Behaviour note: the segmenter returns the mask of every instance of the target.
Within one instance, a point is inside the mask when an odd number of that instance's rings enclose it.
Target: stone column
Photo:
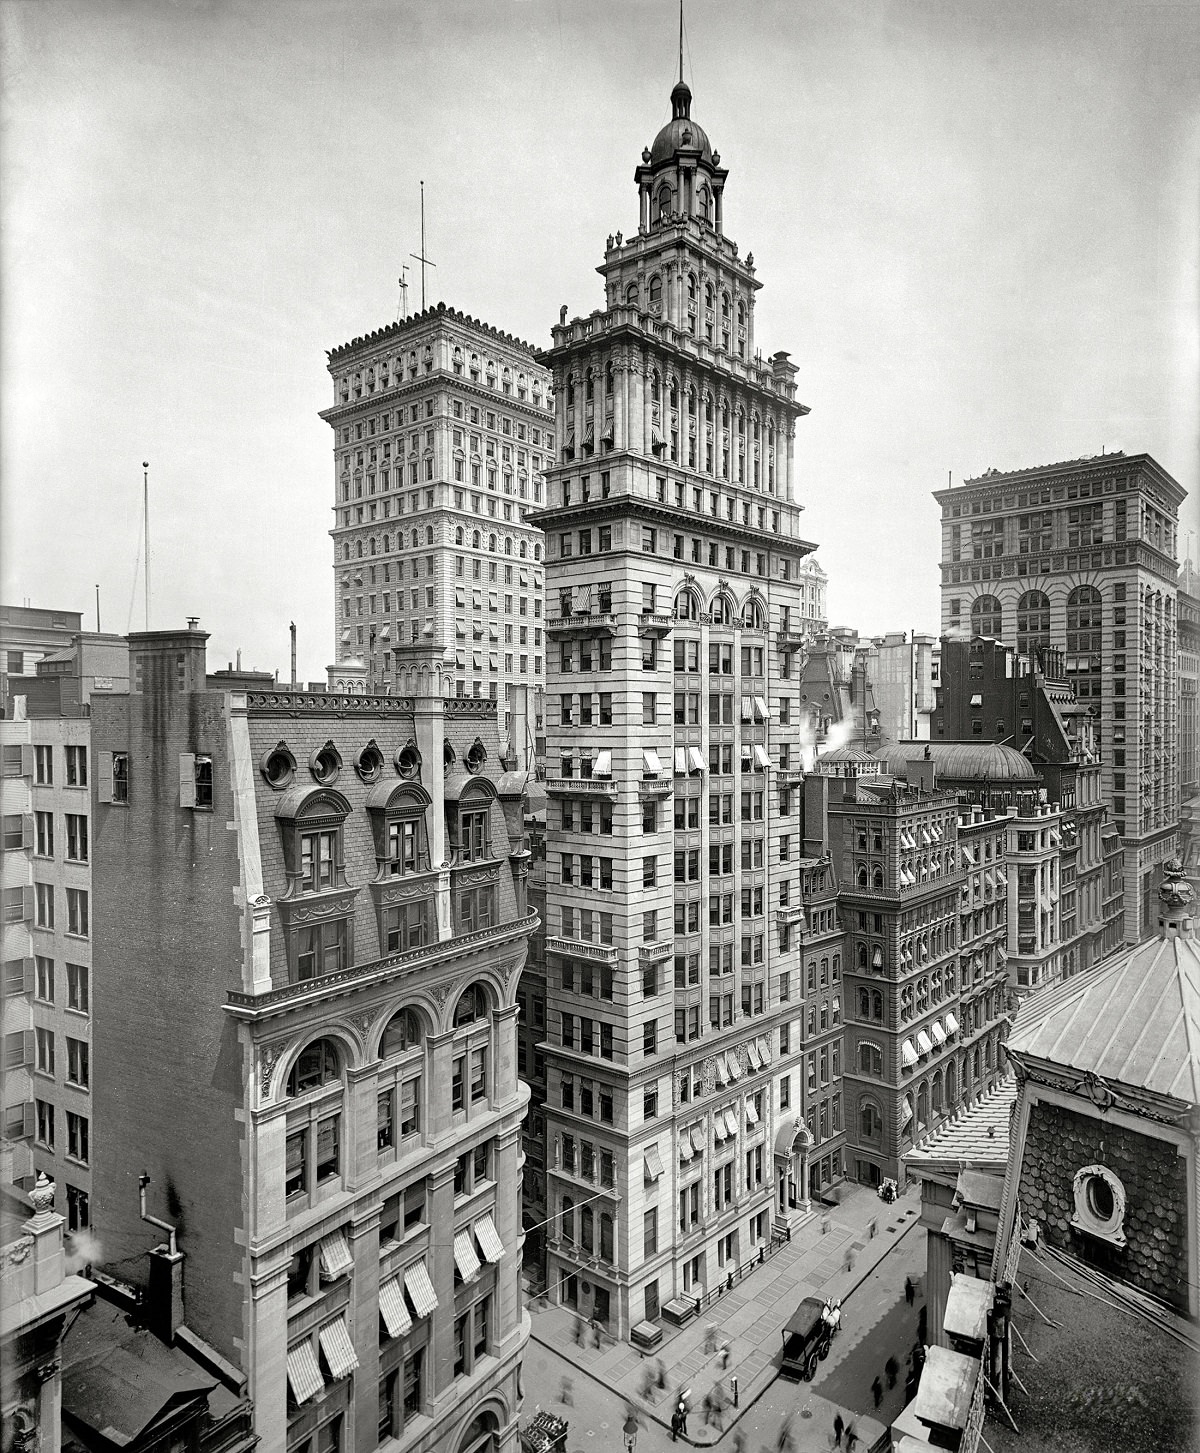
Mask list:
[[[431,1315],[428,1349],[432,1413],[436,1421],[444,1421],[451,1412],[456,1400],[453,1393],[454,1337],[455,1306],[453,1290],[455,1266],[453,1252],[454,1215],[453,1160],[449,1160],[429,1177],[429,1219],[432,1230],[427,1257],[427,1268],[440,1304]]]
[[[452,1122],[451,1098],[454,1034],[452,1030],[428,1035],[427,1042],[429,1053],[429,1075],[426,1090],[426,1135],[432,1145],[448,1145],[456,1138],[456,1132]]]
[[[355,1375],[354,1422],[355,1443],[360,1453],[368,1453],[377,1446],[379,1362],[378,1303],[379,1283],[379,1203],[375,1202],[361,1220],[353,1221],[349,1229],[349,1247],[354,1263],[351,1284],[352,1309],[351,1330],[359,1367]]]
[[[627,397],[628,379],[628,368],[626,356],[623,351],[613,361],[614,372],[613,423],[613,450],[627,449],[628,419]]]
[[[288,1395],[287,1372],[287,1285],[288,1255],[286,1246],[274,1255],[282,1255],[281,1263],[268,1271],[256,1268],[252,1259],[247,1360],[250,1395],[253,1401],[253,1424],[262,1453],[281,1453],[285,1445]]]
[[[515,1060],[517,1005],[513,1003],[492,1012],[493,1083],[492,1088],[493,1101],[498,1106],[505,1106],[512,1100],[518,1089]]]

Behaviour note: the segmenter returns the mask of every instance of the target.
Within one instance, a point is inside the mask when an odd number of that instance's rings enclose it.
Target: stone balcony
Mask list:
[[[545,781],[544,786],[548,795],[597,797],[615,799],[617,795],[617,784],[611,779],[605,778],[549,777]]]
[[[615,965],[618,955],[618,947],[614,944],[605,944],[550,935],[546,940],[546,954],[553,953],[562,956]]]

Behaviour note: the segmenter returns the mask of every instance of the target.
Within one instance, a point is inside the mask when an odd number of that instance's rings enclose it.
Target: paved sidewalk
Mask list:
[[[645,1355],[629,1344],[605,1340],[600,1348],[574,1343],[576,1316],[568,1307],[530,1305],[533,1339],[556,1353],[569,1357],[576,1370],[640,1407],[644,1415],[667,1429],[675,1398],[681,1389],[689,1390],[690,1417],[684,1441],[695,1446],[711,1446],[722,1434],[702,1423],[701,1402],[719,1383],[726,1402],[726,1432],[769,1386],[777,1373],[782,1327],[805,1295],[850,1298],[919,1218],[919,1187],[914,1186],[889,1206],[868,1188],[854,1187],[838,1207],[816,1210],[793,1235],[792,1241],[717,1300],[682,1330],[664,1328],[667,1335],[657,1353]],[[645,1372],[661,1356],[667,1389],[656,1392],[657,1402],[648,1403],[641,1397]],[[731,1361],[727,1370],[721,1369],[718,1351],[705,1352],[708,1325],[716,1325],[718,1344],[730,1343]],[[732,1409],[731,1376],[738,1378],[739,1408]]]

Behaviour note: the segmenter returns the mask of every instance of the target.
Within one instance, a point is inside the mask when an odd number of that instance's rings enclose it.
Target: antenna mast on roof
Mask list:
[[[402,264],[402,271],[398,280],[399,286],[399,297],[397,311],[396,322],[407,320],[408,314],[408,286],[406,276],[408,269],[406,264]]]
[[[426,297],[425,272],[426,266],[437,266],[426,257],[425,231],[424,184],[422,179],[420,185],[421,207],[421,249],[419,254],[409,254],[421,263],[421,296],[422,312],[426,307]]]

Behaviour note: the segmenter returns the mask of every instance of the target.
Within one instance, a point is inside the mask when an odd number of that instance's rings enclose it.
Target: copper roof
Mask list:
[[[1029,1056],[1170,1097],[1192,1105],[1200,1104],[1200,953],[1194,939],[1183,936],[1153,939],[1121,954],[1115,961],[1031,996],[1022,1006],[1005,1047],[1012,1053]]]

